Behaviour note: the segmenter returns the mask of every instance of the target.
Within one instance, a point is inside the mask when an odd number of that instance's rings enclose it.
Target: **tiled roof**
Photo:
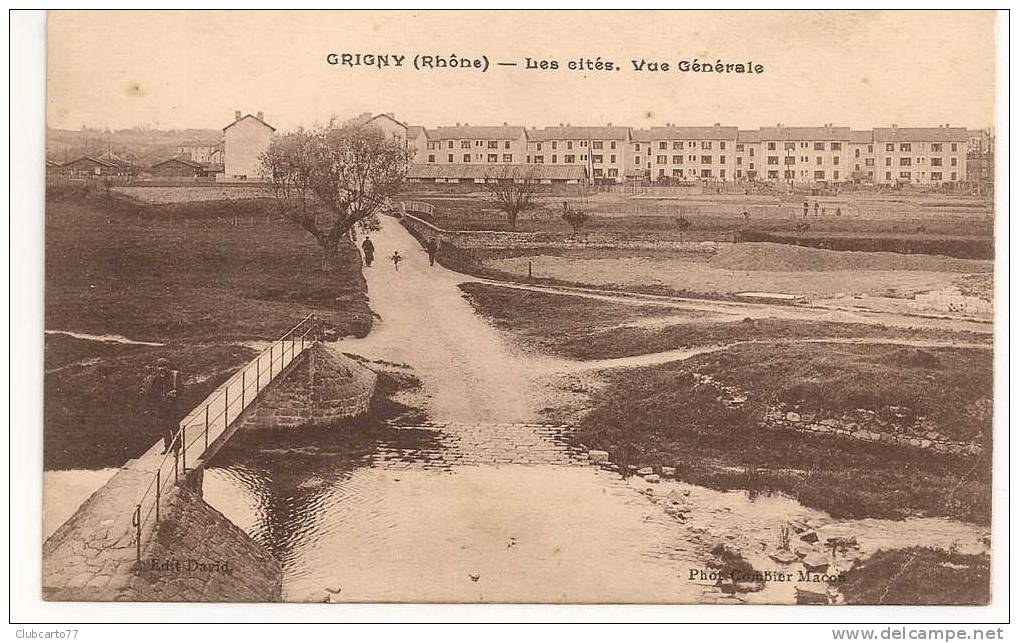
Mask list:
[[[874,140],[878,142],[910,141],[955,142],[967,142],[971,133],[965,128],[937,127],[927,127],[925,128],[873,128]]]
[[[243,120],[250,118],[267,127],[275,133],[276,129],[264,121],[249,113],[234,121],[228,125],[223,128],[223,132],[224,131]]]
[[[631,129],[631,140],[637,142],[649,142],[652,140],[651,135],[651,131],[646,129]]]
[[[535,164],[531,165],[509,164],[492,165],[474,164],[412,164],[408,170],[407,177],[414,179],[431,179],[442,178],[473,179],[478,178],[501,179],[567,180],[583,180],[586,176],[584,167],[579,165],[567,165]]]
[[[107,167],[119,167],[116,163],[108,160],[88,155],[85,155],[63,164],[64,165],[70,165],[85,160]]]
[[[424,127],[420,126],[407,126],[406,135],[408,139],[413,139],[417,138],[423,134],[427,135],[427,131]]]
[[[870,130],[857,131],[851,130],[849,133],[849,142],[861,144],[869,144],[874,142],[874,133]]]
[[[757,143],[761,142],[760,132],[757,130],[738,130],[737,142],[746,143]]]
[[[766,127],[758,129],[760,140],[765,141],[849,141],[850,131],[849,127]]]
[[[440,127],[427,131],[428,138],[433,139],[516,139],[525,134],[525,128],[521,126],[461,126],[457,127]]]
[[[172,158],[166,159],[153,164],[152,168],[158,167],[173,162],[177,162],[186,165],[195,169],[200,169],[204,166],[202,164],[182,157],[174,157]]]
[[[737,128],[728,126],[694,127],[671,127],[651,127],[650,132],[651,140],[720,140],[735,139],[737,135]]]
[[[546,127],[542,129],[536,129],[528,130],[528,139],[537,141],[552,140],[600,140],[624,140],[628,138],[629,132],[629,127],[605,126],[567,126],[563,127]]]

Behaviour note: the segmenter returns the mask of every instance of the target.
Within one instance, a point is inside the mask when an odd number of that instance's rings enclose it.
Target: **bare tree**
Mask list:
[[[569,207],[569,202],[563,201],[563,210],[561,217],[564,221],[570,225],[573,230],[574,234],[578,234],[580,230],[590,217],[586,212],[579,210],[575,210]]]
[[[323,249],[325,262],[333,266],[337,255],[340,241],[359,223],[363,229],[377,229],[377,216],[399,191],[413,154],[400,140],[386,136],[380,129],[369,127],[351,127],[339,129],[328,128],[310,131],[299,131],[276,138],[262,158],[263,174],[270,184],[283,213],[311,234]],[[323,208],[327,215],[322,222],[317,215]]]
[[[490,177],[484,185],[495,207],[506,214],[511,229],[515,230],[519,215],[538,208],[536,196],[539,192],[539,183],[535,176],[533,171],[529,171],[519,178],[502,178]]]

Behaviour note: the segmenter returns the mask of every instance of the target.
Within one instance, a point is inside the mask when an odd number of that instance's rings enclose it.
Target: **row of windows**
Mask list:
[[[913,157],[900,157],[898,165],[901,166],[909,166],[913,165]],[[930,157],[930,165],[936,167],[941,167],[943,164],[943,159],[940,157]],[[958,161],[957,157],[950,157],[950,165],[954,167],[958,166]],[[885,165],[890,167],[893,163],[891,157],[885,157]],[[917,165],[922,165],[924,160],[922,156],[915,159]]]
[[[604,149],[604,142],[599,140],[597,141],[590,141],[590,148],[597,150]],[[559,145],[560,141],[549,141],[551,151],[559,149]],[[588,147],[589,140],[578,140],[578,147],[584,148]],[[535,151],[543,151],[543,142],[534,142]],[[570,150],[574,149],[574,141],[567,140],[565,149]],[[609,141],[609,149],[616,149],[616,141]]]
[[[714,178],[713,170],[704,168],[699,171],[692,169],[687,172],[683,169],[672,169],[671,176],[675,178]],[[718,178],[724,180],[726,176],[726,169],[719,169]],[[658,174],[659,178],[666,176],[666,169],[660,168]]]
[[[507,140],[504,141],[492,140],[485,141],[476,139],[473,143],[473,147],[487,147],[487,149],[496,150],[500,148],[500,142],[503,149],[511,149],[511,141]],[[442,141],[432,141],[427,143],[427,150],[442,150]],[[460,140],[460,149],[472,149],[472,140]],[[446,140],[446,149],[454,149],[455,140]]]
[[[930,172],[930,181],[943,181],[943,172]],[[911,180],[913,175],[910,171],[900,171],[897,178],[903,180]],[[885,180],[891,181],[893,173],[889,171],[885,173]],[[950,181],[957,181],[957,173],[953,171],[950,175]],[[925,178],[926,172],[920,172],[916,175],[919,180]]]
[[[499,163],[499,154],[488,154],[484,156],[480,154],[476,154],[472,157],[475,161],[480,161],[484,158],[489,163]],[[502,154],[502,163],[513,163],[513,154]],[[462,154],[462,162],[467,163],[473,162],[471,154]],[[428,154],[428,163],[436,163],[436,154]],[[454,163],[454,154],[447,154],[447,163]]]
[[[672,155],[672,164],[684,164],[684,157],[687,163],[713,164],[713,156],[709,155],[702,155],[699,157],[691,154],[687,156],[681,155]],[[662,165],[670,163],[668,155],[656,155],[656,164]],[[726,164],[726,156],[721,154],[718,158],[718,164]],[[640,156],[635,156],[635,165],[640,165]]]

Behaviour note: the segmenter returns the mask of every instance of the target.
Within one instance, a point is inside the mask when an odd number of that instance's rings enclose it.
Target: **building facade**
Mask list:
[[[233,122],[223,128],[224,135],[223,172],[220,178],[229,181],[261,180],[261,155],[269,149],[275,129],[263,120],[263,113],[259,112],[255,115],[249,114],[242,116],[240,111],[237,111]]]
[[[956,183],[966,180],[967,149],[970,137],[967,129],[943,126],[930,128],[901,128],[894,125],[890,128],[875,128],[873,132],[877,170],[877,183],[890,185],[899,184],[929,185],[933,184]]]
[[[452,127],[441,127],[430,130],[425,130],[426,140],[423,162],[427,164],[443,163],[450,164],[525,164],[527,155],[527,140],[525,128],[521,126],[487,126],[475,127],[458,124]]]

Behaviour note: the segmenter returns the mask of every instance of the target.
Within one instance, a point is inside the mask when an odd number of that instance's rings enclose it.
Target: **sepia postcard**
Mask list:
[[[992,11],[185,11],[52,11],[47,14],[42,599],[51,602],[655,604],[659,605],[811,605],[836,621],[852,605],[989,605],[1004,543],[992,540],[993,503],[995,435],[1006,430],[994,411],[996,91],[999,15]]]

